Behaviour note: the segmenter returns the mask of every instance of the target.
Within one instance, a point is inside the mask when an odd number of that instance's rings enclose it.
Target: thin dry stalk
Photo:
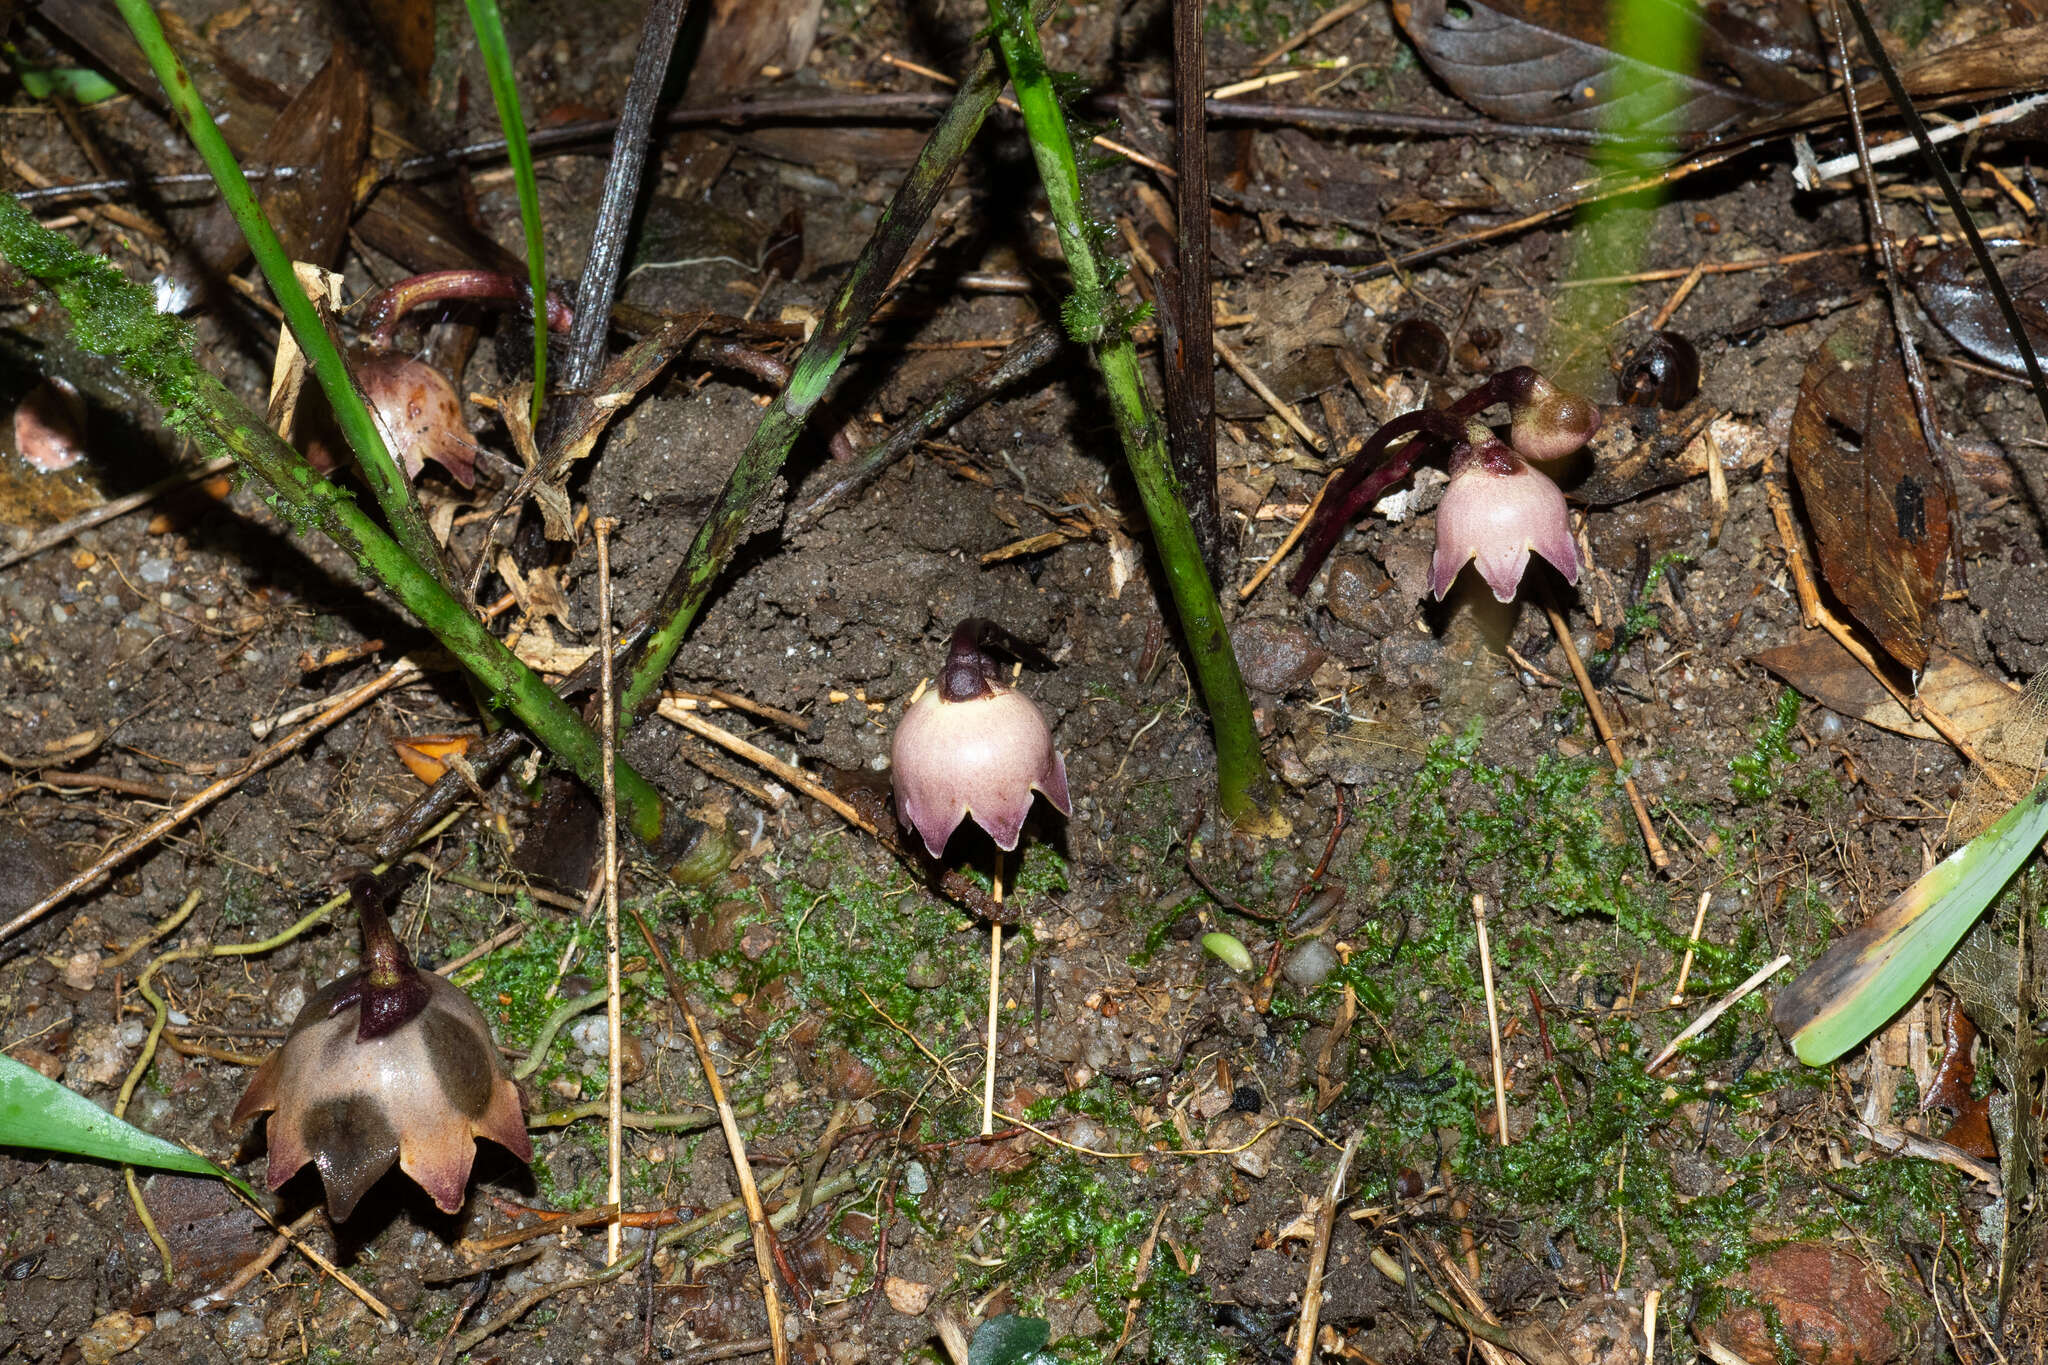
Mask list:
[[[145,505],[169,490],[231,469],[234,464],[233,456],[223,456],[191,469],[178,472],[156,481],[135,492],[110,501],[40,532],[19,548],[0,556],[0,569],[4,569],[67,541],[82,531],[116,518]]]
[[[770,1228],[733,1110],[726,1095],[715,1061],[704,1039],[694,1010],[673,974],[665,951],[637,911],[632,913],[663,974],[673,1006],[682,1015],[707,1082],[735,1168],[736,1179],[749,1222],[768,1324],[774,1365],[788,1365],[788,1343],[776,1273]]]
[[[870,834],[878,834],[878,828],[841,798],[818,783],[797,767],[709,722],[678,704],[665,700],[656,707],[659,716],[753,763],[777,778],[823,804],[849,823]]]
[[[1252,72],[1258,72],[1335,25],[1368,7],[1374,0],[1346,0],[1256,60],[1251,67]]]
[[[1703,258],[1695,263],[1650,323],[1650,330],[1654,332],[1663,329],[1696,287],[1704,273],[1705,263]]]
[[[1332,1238],[1337,1208],[1342,1201],[1349,1168],[1360,1140],[1360,1135],[1355,1133],[1347,1141],[1327,1189],[1320,1201],[1316,1214],[1316,1237],[1302,1297],[1294,1360],[1296,1365],[1312,1365],[1316,1351],[1317,1328],[1323,1299],[1322,1284]]]
[[[1505,1096],[1503,1055],[1493,969],[1483,895],[1473,895],[1473,909],[1477,930],[1490,1039],[1498,1141],[1502,1147],[1510,1145],[1507,1106]]]
[[[1646,1293],[1643,1311],[1643,1319],[1645,1338],[1644,1361],[1654,1361],[1655,1355],[1657,1327],[1657,1311],[1661,1295],[1661,1290],[1653,1289]]]
[[[1282,399],[1265,383],[1222,337],[1212,336],[1213,348],[1244,384],[1265,403],[1313,450],[1320,454],[1328,449],[1327,441],[1307,425],[1296,410]]]
[[[173,829],[232,792],[253,777],[371,701],[419,674],[409,660],[402,660],[380,676],[331,700],[318,715],[275,743],[251,756],[240,768],[202,789],[177,807],[115,845],[85,869],[73,875],[36,903],[0,926],[0,943],[25,929],[65,901],[100,884],[118,867]]]
[[[983,1091],[982,1136],[990,1136],[993,1130],[997,1051],[999,985],[1002,953],[1002,927],[1000,922],[992,920],[990,926],[990,956],[986,1035],[987,1051]],[[993,899],[999,907],[1003,900],[1003,854],[1000,850],[996,853],[992,882]]]
[[[1622,782],[1639,824],[1651,862],[1659,872],[1669,867],[1670,858],[1655,830],[1644,802],[1632,778],[1627,773],[1625,760],[1615,740],[1605,712],[1561,614],[1547,603],[1545,609],[1598,733]]]
[[[622,1204],[622,1064],[621,951],[617,867],[617,815],[615,782],[616,696],[614,688],[609,537],[617,522],[602,516],[594,524],[599,583],[600,735],[602,756],[603,872],[607,957],[607,1202],[616,1208]],[[621,1253],[621,1225],[615,1216],[606,1228],[606,1265],[616,1265]]]
[[[1705,915],[1712,896],[1711,890],[1703,890],[1699,896],[1694,920],[1670,1003],[1674,1006],[1683,1006],[1685,988],[1694,959],[1696,947],[1702,935]]]
[[[1790,963],[1792,957],[1788,954],[1775,958],[1714,1004],[1668,1044],[1646,1068],[1647,1072],[1654,1072],[1672,1057],[1681,1046],[1708,1028],[1737,1003]]]
[[[1344,474],[1341,468],[1332,472],[1325,480],[1281,543],[1246,584],[1239,591],[1240,600],[1246,599],[1256,591],[1293,549],[1313,520],[1329,488]]]

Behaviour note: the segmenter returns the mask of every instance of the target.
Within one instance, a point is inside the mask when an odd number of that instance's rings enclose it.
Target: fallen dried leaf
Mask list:
[[[1888,653],[1911,670],[1924,669],[1951,536],[1943,481],[1921,434],[1886,303],[1873,300],[1828,337],[1805,370],[1791,428],[1788,454],[1816,537],[1818,556],[1827,584]]]
[[[1685,26],[1692,41],[1672,44],[1697,55],[1696,71],[1670,69],[1623,57],[1609,47],[1607,6],[1574,4],[1567,0],[1497,0],[1492,5],[1466,0],[1397,0],[1393,12],[1427,64],[1459,97],[1490,116],[1513,122],[1587,128],[1625,128],[1642,135],[1706,129],[1739,116],[1778,111],[1811,98],[1813,90],[1786,67],[1746,48],[1717,29],[1705,7],[1651,6],[1652,10]]]
[[[445,773],[447,766],[444,760],[451,755],[464,755],[472,740],[469,735],[424,735],[394,741],[394,748],[401,762],[422,782],[432,786]]]

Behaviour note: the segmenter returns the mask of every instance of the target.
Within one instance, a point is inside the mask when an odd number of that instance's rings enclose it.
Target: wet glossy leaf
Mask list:
[[[1699,60],[1697,71],[1668,69],[1621,57],[1608,46],[1607,7],[1562,0],[1396,0],[1395,15],[1431,70],[1458,96],[1490,116],[1514,122],[1588,128],[1626,127],[1644,134],[1702,130],[1738,117],[1780,110],[1810,99],[1814,91],[1787,69],[1721,34],[1696,7],[1669,0],[1647,0],[1660,16],[1693,32]]]
[[[986,1321],[977,1329],[969,1346],[968,1365],[1039,1365],[1052,1359],[1043,1349],[1050,1335],[1049,1323],[1042,1319],[1005,1314]]]
[[[127,1124],[88,1099],[7,1056],[0,1054],[0,1146],[36,1149],[224,1178],[248,1192],[247,1186],[202,1157]]]
[[[2025,370],[2020,350],[1972,253],[1966,247],[1937,254],[1913,275],[1913,284],[1926,311],[1951,338],[1977,358],[2017,373]],[[2048,249],[2034,249],[1998,264],[2029,341],[2038,357],[2048,353]]]
[[[1951,534],[1942,480],[1921,435],[1886,305],[1866,304],[1825,341],[1805,370],[1791,428],[1789,456],[1816,538],[1820,563],[1828,586],[1891,656],[1915,672],[1925,667]]]

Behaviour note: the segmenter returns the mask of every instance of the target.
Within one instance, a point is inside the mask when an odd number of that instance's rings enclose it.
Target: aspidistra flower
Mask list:
[[[1558,485],[1498,439],[1482,423],[1472,423],[1465,441],[1454,447],[1449,460],[1450,483],[1436,512],[1436,541],[1431,577],[1432,595],[1441,600],[1466,563],[1475,559],[1480,573],[1499,601],[1512,602],[1533,551],[1547,560],[1570,582],[1577,582],[1579,568],[1565,499]]]
[[[330,1211],[338,1221],[348,1218],[365,1192],[395,1164],[424,1189],[444,1212],[456,1212],[464,1201],[478,1137],[488,1138],[524,1161],[532,1159],[518,1089],[502,1067],[486,1020],[466,994],[440,976],[418,970],[390,928],[375,879],[361,878],[350,889],[364,922],[364,968],[319,990],[300,1012],[283,1045],[262,1064],[232,1116],[236,1126],[268,1110],[268,1186],[277,1189],[310,1162],[320,1171]]]
[[[970,815],[1005,852],[1015,849],[1035,793],[1042,793],[1063,815],[1072,813],[1063,758],[1054,747],[1050,727],[1034,701],[1002,683],[999,664],[983,647],[993,629],[987,622],[968,620],[957,628],[938,682],[909,707],[897,729],[891,750],[898,817],[917,830],[931,856],[939,857],[956,827]]]

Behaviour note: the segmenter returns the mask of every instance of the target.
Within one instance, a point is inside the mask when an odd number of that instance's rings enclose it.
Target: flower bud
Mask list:
[[[1483,424],[1473,423],[1466,442],[1455,447],[1450,458],[1450,481],[1436,514],[1437,536],[1431,578],[1433,595],[1441,600],[1467,561],[1477,559],[1479,571],[1500,602],[1512,601],[1533,551],[1547,559],[1570,582],[1576,582],[1579,570],[1565,500],[1556,484],[1499,441]]]
[[[982,647],[991,626],[971,620],[958,627],[939,681],[907,710],[895,734],[891,755],[898,817],[918,831],[932,857],[939,857],[954,829],[970,814],[1004,851],[1015,849],[1035,792],[1041,792],[1063,815],[1072,813],[1063,759],[1053,746],[1051,731],[1036,703],[1000,682],[1000,666]]]
[[[1599,407],[1586,397],[1559,388],[1533,370],[1523,367],[1501,376],[1512,415],[1510,440],[1515,450],[1526,459],[1544,461],[1564,458],[1580,449],[1597,431],[1602,421]]]
[[[364,877],[351,889],[364,922],[364,969],[323,987],[302,1009],[281,1048],[263,1062],[231,1118],[236,1126],[268,1110],[268,1186],[277,1189],[310,1162],[318,1167],[332,1216],[345,1221],[366,1191],[395,1164],[426,1191],[444,1212],[456,1212],[464,1202],[477,1137],[487,1137],[526,1162],[532,1158],[517,1086],[503,1070],[486,1020],[466,994],[436,974],[418,971],[389,927],[373,881]]]

